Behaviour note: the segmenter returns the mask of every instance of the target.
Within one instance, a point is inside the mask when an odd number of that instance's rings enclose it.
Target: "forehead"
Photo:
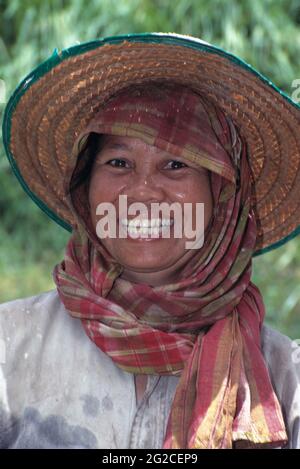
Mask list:
[[[167,152],[153,145],[147,143],[141,139],[136,137],[121,136],[113,135],[109,135],[105,134],[102,138],[101,147],[102,150],[116,150],[133,151],[137,149],[141,149],[146,150],[152,153],[163,154],[169,155]]]
[[[155,156],[157,160],[178,160],[195,169],[202,173],[208,173],[207,169],[195,162],[185,158],[184,156],[176,155],[153,145],[147,143],[141,139],[136,137],[121,136],[105,134],[101,134],[100,147],[97,153],[97,159],[101,160],[101,156],[105,155],[109,156],[113,154],[116,158],[116,153],[121,152],[124,154],[128,154],[133,158],[142,159],[144,164],[147,160],[151,161]]]

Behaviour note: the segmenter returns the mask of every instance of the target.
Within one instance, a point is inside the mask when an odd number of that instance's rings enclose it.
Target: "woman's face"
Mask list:
[[[114,205],[119,223],[119,195],[126,195],[128,208],[133,202],[142,202],[147,207],[149,224],[151,217],[151,206],[153,202],[171,204],[175,202],[179,203],[183,211],[184,203],[190,203],[192,208],[192,228],[196,228],[196,203],[204,202],[204,228],[206,228],[211,217],[213,205],[208,171],[182,158],[173,155],[148,144],[138,138],[124,137],[105,135],[102,144],[101,149],[96,158],[92,170],[89,189],[89,198],[92,222],[95,229],[98,222],[103,216],[96,215],[96,208],[100,203],[109,202]],[[154,286],[172,282],[176,277],[176,273],[185,262],[195,254],[195,250],[186,248],[185,243],[192,240],[184,235],[184,229],[182,237],[174,237],[174,226],[170,226],[170,237],[142,238],[135,239],[128,234],[125,238],[118,237],[101,239],[102,243],[113,257],[124,267],[123,277],[137,283],[147,283]],[[138,216],[138,211],[135,215],[121,214],[121,219],[132,219]]]

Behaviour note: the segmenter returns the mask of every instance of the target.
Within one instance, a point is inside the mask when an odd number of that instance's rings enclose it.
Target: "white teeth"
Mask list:
[[[156,218],[152,219],[137,219],[129,220],[126,218],[121,219],[121,223],[126,229],[128,235],[135,238],[142,237],[156,237],[163,233],[167,228],[169,226],[174,224],[174,220],[165,218],[165,219]]]
[[[123,226],[127,226],[129,228],[134,228],[138,227],[145,228],[150,228],[164,226],[168,226],[173,225],[173,220],[171,219],[162,219],[164,220],[158,219],[149,219],[151,220],[145,219],[135,219],[133,220],[123,219],[122,218],[121,223]]]
[[[143,235],[150,235],[148,236],[154,235],[158,235],[160,231],[161,233],[162,228],[155,227],[149,228],[145,227],[139,228],[138,229],[133,227],[132,228],[128,227],[128,233],[131,235],[138,235],[136,234]]]

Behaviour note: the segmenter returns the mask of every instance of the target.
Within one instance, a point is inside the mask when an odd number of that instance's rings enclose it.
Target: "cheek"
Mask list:
[[[113,184],[108,175],[103,172],[105,171],[98,171],[93,173],[90,180],[89,189],[89,197],[90,205],[94,206],[102,202],[108,202],[114,200],[114,196],[117,192],[117,188],[114,180]]]
[[[96,209],[99,204],[105,202],[113,202],[115,192],[112,185],[108,179],[104,174],[99,171],[91,175],[89,187],[89,192],[88,194],[91,213],[91,217],[94,225],[96,224]]]
[[[186,193],[185,202],[197,203],[204,203],[205,226],[207,226],[212,215],[213,209],[213,199],[210,182],[209,175],[202,176],[196,177],[189,181],[186,187],[188,187],[188,192]]]

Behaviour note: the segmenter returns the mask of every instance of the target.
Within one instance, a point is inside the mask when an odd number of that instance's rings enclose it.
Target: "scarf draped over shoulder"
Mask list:
[[[163,448],[209,448],[274,447],[286,444],[287,436],[281,408],[273,388],[261,350],[260,333],[265,314],[262,298],[258,289],[251,281],[251,261],[255,246],[257,223],[252,207],[253,192],[245,142],[233,121],[205,97],[179,85],[154,84],[147,87],[137,86],[111,98],[99,111],[75,143],[65,184],[66,196],[78,222],[67,245],[64,258],[54,269],[53,276],[61,299],[70,315],[81,320],[88,337],[120,367],[127,372],[139,374],[174,375],[180,377],[171,408]],[[121,277],[122,267],[109,254],[94,233],[88,211],[87,190],[84,184],[71,191],[70,182],[85,158],[77,159],[79,153],[84,154],[90,132],[138,137],[150,144],[205,167],[210,171],[214,210],[210,226],[203,245],[181,270],[177,282],[154,287],[143,283],[133,283]]]

